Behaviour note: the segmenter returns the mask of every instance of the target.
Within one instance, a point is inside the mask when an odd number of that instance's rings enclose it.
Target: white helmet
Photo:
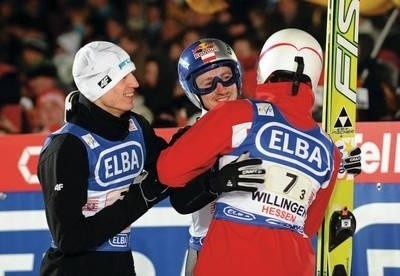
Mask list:
[[[306,32],[299,29],[291,28],[287,28],[279,31],[271,35],[266,41],[260,54],[257,72],[257,84],[263,84],[273,73],[278,74],[281,72],[286,74],[291,73],[294,77],[296,73],[300,75],[300,81],[304,80],[304,77],[308,77],[311,82],[313,91],[317,86],[321,74],[323,63],[323,55],[321,47],[316,39]],[[304,68],[301,68],[303,64]]]

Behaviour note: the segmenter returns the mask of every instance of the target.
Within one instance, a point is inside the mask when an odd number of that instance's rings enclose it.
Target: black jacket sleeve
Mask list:
[[[57,247],[65,254],[72,254],[82,252],[99,245],[124,229],[141,216],[148,210],[146,203],[142,196],[139,185],[133,185],[126,196],[103,209],[91,217],[85,218],[81,211],[87,200],[88,161],[86,149],[79,139],[70,134],[63,134],[55,137],[40,157],[38,167],[38,175],[42,188],[44,196],[46,215],[50,231]]]
[[[185,187],[181,188],[175,188],[171,191],[170,196],[170,200],[171,204],[178,213],[184,214],[188,214],[196,211],[200,209],[217,198],[217,194],[211,193],[208,184],[208,180],[210,176],[210,171],[200,175],[188,183]]]
[[[182,214],[187,214],[192,213],[200,209],[217,198],[217,194],[211,193],[208,184],[208,180],[211,176],[211,170],[198,176],[192,180],[184,187],[171,189],[170,194],[170,202],[176,211]],[[171,140],[168,146],[172,146],[191,126],[187,126],[180,129],[173,135]]]
[[[152,202],[147,201],[149,207],[153,206],[160,201],[166,198],[170,193],[170,189],[166,186],[159,182],[158,183],[158,178],[156,166],[157,160],[161,151],[167,147],[166,141],[162,138],[156,135],[154,129],[150,125],[146,119],[140,115],[136,114],[136,118],[138,121],[143,131],[144,141],[146,141],[146,160],[144,168],[148,173],[148,177],[142,184],[142,188],[146,199],[154,199],[150,201]]]
[[[149,171],[155,171],[156,166],[156,162],[161,151],[167,147],[166,141],[162,138],[156,135],[154,129],[150,125],[148,121],[143,117],[141,115],[135,114],[137,120],[141,127],[143,132],[144,140],[146,143],[146,160],[145,169]]]

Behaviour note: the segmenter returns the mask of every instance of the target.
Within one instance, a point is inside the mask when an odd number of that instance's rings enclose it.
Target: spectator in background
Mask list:
[[[248,16],[251,33],[257,45],[263,43],[265,38],[265,34],[267,33],[268,29],[267,24],[268,18],[265,9],[263,9],[263,5],[259,6],[251,7],[248,13]],[[259,48],[258,46],[255,48]]]
[[[386,102],[391,113],[393,117],[393,120],[400,120],[400,85],[399,81],[400,77],[400,57],[396,51],[388,48],[383,50],[379,53],[378,58],[382,64],[384,64],[387,68],[387,74],[386,78],[388,84],[384,87],[385,91],[386,98]]]
[[[241,36],[234,39],[232,46],[233,49],[236,54],[242,69],[242,78],[243,84],[242,93],[245,98],[254,98],[255,96],[256,81],[257,73],[256,66],[257,68],[258,54],[258,50],[254,47],[256,47],[255,42],[253,42],[249,36]]]
[[[191,44],[197,40],[199,40],[203,35],[203,33],[197,28],[188,28],[183,31],[181,42],[181,46],[184,48],[188,47]]]
[[[135,64],[137,67],[135,71],[135,76],[140,84],[145,82],[145,70],[146,58],[149,54],[149,51],[146,42],[143,37],[139,32],[135,32],[125,31],[120,37],[118,45],[128,53],[130,57],[135,59]],[[146,105],[145,101],[145,97],[139,93],[135,93],[134,97],[135,107],[131,110],[135,112],[146,118],[147,121],[152,125],[154,121],[154,115],[152,110]],[[137,5],[136,1],[131,1]]]
[[[130,0],[127,2],[126,13],[126,25],[129,31],[134,32],[141,32],[145,27],[145,22],[144,5],[142,1],[138,0]]]
[[[16,67],[9,63],[5,61],[0,61],[0,85],[1,89],[0,96],[0,133],[9,134],[24,133],[30,131],[27,119],[27,115],[23,107],[20,103],[21,97],[21,84],[20,75]]]
[[[105,40],[118,44],[121,38],[126,31],[124,24],[124,20],[118,16],[109,16],[105,21]]]
[[[185,93],[178,81],[178,76],[176,68],[178,67],[178,62],[183,50],[191,44],[200,38],[200,34],[197,29],[187,28],[182,34],[182,35],[170,43],[169,50],[168,54],[171,74],[171,79],[176,80],[173,88],[172,101],[171,106],[175,116],[175,120],[178,127],[182,127],[188,124],[192,124],[196,120],[200,113],[200,109],[191,103],[191,101],[185,95]]]
[[[117,6],[118,1],[102,0],[91,0],[86,2],[89,7],[89,24],[92,26],[95,38],[100,39],[105,39],[106,35],[106,23],[109,18],[113,16],[118,16],[121,9]]]
[[[152,125],[154,121],[154,115],[150,108],[147,107],[144,102],[144,97],[138,93],[135,93],[133,101],[135,102],[134,108],[130,111],[132,111],[142,116],[148,121],[150,125]]]
[[[64,109],[65,95],[62,93],[60,93],[56,90],[50,90],[50,91],[43,93],[38,96],[36,100],[35,111],[34,111],[38,121],[36,128],[32,130],[35,132],[50,133],[56,131],[64,125]]]
[[[395,89],[391,77],[392,70],[386,63],[381,61],[377,58],[371,59],[370,54],[374,45],[374,39],[368,34],[359,34],[359,64],[358,68],[359,74],[359,86],[367,89],[369,107],[366,109],[358,109],[358,121],[385,121],[394,120],[399,107]],[[367,78],[362,79],[365,69],[367,72]]]
[[[31,37],[26,37],[22,42],[22,49],[20,59],[21,57],[20,63],[21,61],[20,67],[26,72],[33,70],[37,67],[42,66],[40,65],[45,64],[52,63],[48,57],[49,49],[47,42],[41,38]]]
[[[146,17],[146,24],[144,30],[145,38],[149,47],[153,50],[157,50],[161,40],[161,34],[163,22],[163,14],[161,5],[156,2],[155,3],[151,3],[147,5],[147,7],[145,11]]]
[[[26,77],[25,98],[32,101],[33,107],[30,111],[29,109],[31,132],[50,132],[62,126],[63,122],[63,102],[65,98],[65,93],[60,89],[56,69],[53,65],[43,64],[35,68],[34,68],[27,72]]]
[[[130,56],[130,57],[135,59],[135,63],[137,67],[135,75],[138,80],[140,84],[144,82],[144,76],[146,59],[149,54],[149,50],[146,42],[144,39],[143,35],[138,32],[125,32],[120,38],[118,45],[126,51]]]
[[[207,35],[210,37],[217,37],[223,41],[224,41],[230,45],[231,45],[232,41],[232,29],[235,32],[239,31],[240,33],[241,25],[236,28],[231,26],[234,26],[236,22],[230,10],[228,9],[224,9],[215,14],[211,19],[211,20],[207,26],[206,31],[207,29]]]
[[[169,76],[169,72],[165,70],[164,59],[157,56],[151,55],[146,58],[144,80],[143,84],[139,87],[139,91],[145,100],[145,105],[151,109],[154,116],[153,127],[171,127],[176,126],[176,124],[174,112],[171,106],[174,81]]]
[[[164,51],[166,47],[168,49],[171,43],[173,43],[181,34],[184,30],[184,28],[180,22],[173,18],[166,18],[164,22],[163,23],[161,33],[161,45],[159,45],[163,48],[159,51]]]
[[[91,19],[90,15],[91,15],[90,11],[87,6],[87,2],[85,1],[83,2],[77,2],[72,5],[68,5],[67,7],[61,7],[61,9],[65,9],[66,14],[68,23],[68,28],[65,32],[72,32],[79,35],[80,42],[89,40],[96,36],[96,31],[95,26],[92,25],[90,21]],[[82,45],[80,43],[78,46]]]
[[[205,35],[199,28],[185,27],[187,28],[183,29],[179,36],[176,37],[169,45],[168,52],[169,62],[171,65],[171,76],[174,80],[178,80],[178,74],[176,68],[177,68],[180,56],[183,50],[189,46],[189,45],[198,40]]]
[[[277,0],[275,6],[275,8],[271,10],[272,11],[266,15],[267,20],[266,24],[268,30],[266,35],[268,36],[277,31],[281,29],[288,28],[298,28],[307,31],[312,25],[312,11],[311,4],[304,1],[292,0]]]
[[[64,87],[66,91],[70,91],[74,89],[73,80],[71,73],[74,56],[79,48],[81,43],[81,37],[77,32],[71,31],[63,33],[56,38],[56,44],[52,61],[56,68],[60,83]]]

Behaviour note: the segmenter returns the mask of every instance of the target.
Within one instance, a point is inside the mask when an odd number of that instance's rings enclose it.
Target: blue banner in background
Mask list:
[[[400,185],[396,183],[374,184],[361,184],[359,183],[355,185],[354,215],[357,221],[357,226],[355,236],[353,240],[353,256],[352,275],[389,276],[396,276],[400,275]]]
[[[357,183],[355,187],[355,198],[354,213],[357,219],[357,227],[353,247],[353,276],[391,276],[400,275],[400,185],[395,183],[381,185]],[[42,256],[49,246],[51,240],[47,228],[41,192],[13,192],[7,194],[6,198],[0,201],[0,276],[19,276],[38,275]],[[178,276],[183,275],[185,257],[188,239],[188,227],[191,217],[177,214],[172,208],[167,199],[157,205],[136,222],[132,228],[132,244],[137,274],[141,276]]]
[[[0,201],[0,276],[17,276],[39,275],[41,259],[50,244],[51,239],[46,222],[41,192],[13,192],[6,194],[6,198]],[[190,217],[181,215],[175,212],[167,199],[157,205],[150,210],[132,226],[132,237],[131,241],[137,274],[141,276],[162,276],[183,275],[184,263],[189,238],[188,229]]]

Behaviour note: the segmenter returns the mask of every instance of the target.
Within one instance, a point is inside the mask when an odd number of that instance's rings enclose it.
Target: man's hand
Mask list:
[[[349,152],[349,156],[344,158],[343,161],[343,166],[347,173],[355,175],[355,176],[361,173],[361,150],[358,146],[357,148],[355,148]]]
[[[144,169],[138,177],[137,175],[136,181],[140,187],[140,189],[142,196],[146,203],[146,204],[149,208],[160,201],[167,197],[169,195],[169,191],[168,187],[158,182],[154,175],[149,175],[149,173],[145,170]]]
[[[262,166],[262,160],[254,158],[249,159],[249,153],[244,153],[237,159],[221,168],[218,172],[215,172],[213,176],[209,180],[210,191],[219,194],[223,192],[238,191],[242,191],[253,192],[257,190],[260,184],[264,183],[265,171]]]

